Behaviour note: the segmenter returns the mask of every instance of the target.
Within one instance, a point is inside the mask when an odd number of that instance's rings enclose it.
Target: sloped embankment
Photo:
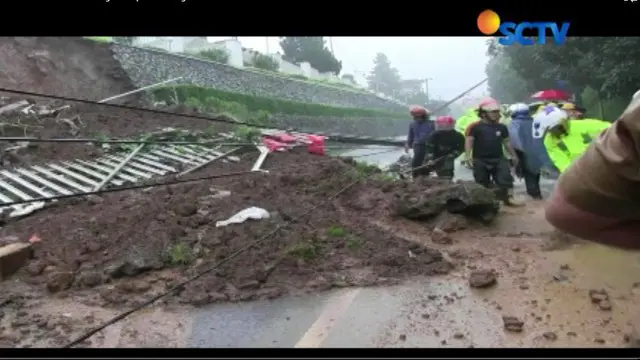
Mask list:
[[[78,37],[0,37],[0,87],[94,100],[99,100],[135,89],[134,85],[119,63],[114,57],[109,45],[92,41]],[[127,97],[127,101],[135,100],[135,96]]]

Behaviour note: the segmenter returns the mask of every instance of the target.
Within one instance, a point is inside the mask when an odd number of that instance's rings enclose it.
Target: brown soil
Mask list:
[[[53,116],[42,116],[26,115],[20,112],[14,112],[0,116],[0,137],[37,137],[45,139],[66,138],[82,138],[93,139],[104,136],[115,139],[142,134],[170,127],[194,130],[205,130],[214,127],[220,131],[228,131],[231,126],[221,123],[196,119],[178,114],[194,114],[194,110],[183,106],[169,109],[177,114],[157,114],[146,111],[142,108],[138,110],[125,109],[78,103],[53,101],[41,98],[27,99],[39,106],[54,108],[69,104],[71,108]],[[22,166],[53,161],[94,158],[103,154],[100,147],[85,143],[60,143],[32,142],[28,148],[22,149],[15,154],[8,154],[3,157],[5,167],[18,165]],[[0,107],[4,104],[11,104],[25,98],[6,97],[0,100]],[[16,145],[11,143],[4,143],[2,149]],[[72,127],[67,120],[72,121],[76,128]]]
[[[125,72],[114,58],[108,45],[80,38],[64,37],[0,37],[0,88],[14,89],[97,101],[135,89]],[[114,138],[144,133],[168,127],[176,127],[190,129],[204,129],[213,125],[222,130],[230,128],[223,124],[176,115],[153,114],[142,110],[132,110],[72,102],[62,102],[40,97],[28,97],[0,91],[0,106],[25,99],[38,106],[57,107],[70,104],[70,109],[51,117],[37,117],[16,112],[0,115],[0,136],[9,137],[72,138],[94,138],[98,133]],[[4,166],[26,165],[57,160],[86,159],[98,156],[101,151],[92,145],[73,143],[32,143],[30,148],[22,150],[16,154],[3,157]],[[125,97],[111,103],[140,107],[148,106],[139,93]],[[165,109],[174,113],[193,114],[195,110],[184,107]],[[64,119],[72,120],[79,128],[74,131]]]
[[[335,287],[390,284],[411,276],[447,273],[452,268],[439,251],[403,240],[372,225],[346,198],[321,203],[353,180],[353,167],[338,159],[291,153],[277,153],[268,159],[269,174],[257,173],[240,177],[214,180],[207,182],[158,188],[148,191],[114,193],[88,201],[64,203],[6,226],[0,231],[0,236],[15,236],[25,240],[36,234],[43,240],[35,245],[35,258],[18,277],[51,292],[69,291],[89,295],[84,299],[92,304],[135,304],[208,267],[314,206],[318,206],[310,215],[288,226],[245,252],[215,273],[206,276],[187,286],[177,297],[179,301],[200,305],[213,302],[273,298],[283,294],[325,290]],[[250,206],[265,207],[273,216],[269,219],[216,228],[214,223]],[[225,164],[203,171],[202,175],[247,169],[252,161],[245,161],[240,164]],[[352,189],[351,193],[363,193],[386,184],[372,181]],[[379,198],[380,209],[390,208],[394,200],[394,190]],[[185,264],[178,266],[179,250],[183,250]],[[219,196],[218,190],[230,190],[231,196]],[[97,286],[98,291],[84,291]],[[328,179],[325,174],[337,174]],[[148,294],[142,298],[134,294]]]
[[[4,88],[87,99],[96,101],[135,89],[127,75],[115,59],[107,44],[100,43],[77,37],[0,37],[0,87]],[[130,101],[137,98],[133,96],[126,99]]]

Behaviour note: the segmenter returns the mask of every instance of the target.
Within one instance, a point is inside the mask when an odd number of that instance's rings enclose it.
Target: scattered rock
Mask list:
[[[560,270],[569,270],[570,268],[568,264],[564,264],[560,265]]]
[[[469,285],[474,288],[485,288],[493,286],[497,283],[497,279],[496,274],[494,270],[475,270],[470,274],[469,281]]]
[[[602,300],[598,305],[599,309],[604,311],[608,311],[612,310],[612,305],[609,300]]]
[[[453,242],[452,238],[444,231],[437,227],[432,231],[431,236],[431,238],[434,243],[441,244],[452,244]]]
[[[557,340],[558,337],[555,332],[550,331],[546,331],[548,332],[543,333],[543,337],[546,339],[550,341],[554,341]]]
[[[591,300],[592,303],[596,303],[596,304],[609,299],[608,293],[603,289],[600,290],[592,289],[590,290],[589,291],[589,296]]]
[[[81,273],[76,276],[76,282],[80,287],[84,287],[91,288],[100,285],[103,281],[103,276],[101,272],[95,271],[86,271]]]
[[[464,339],[464,334],[460,332],[455,332],[457,333],[454,333],[453,337],[456,339]]]
[[[32,276],[37,276],[42,274],[46,266],[47,265],[43,262],[37,260],[33,260],[35,261],[32,261],[27,265],[25,269],[28,274]]]
[[[504,325],[504,329],[511,332],[520,332],[523,330],[524,322],[519,318],[515,316],[502,316],[503,323]]]
[[[605,342],[606,341],[602,338],[598,337],[594,339],[594,342],[601,344],[604,344]]]
[[[407,338],[405,334],[401,334],[400,336],[399,334],[399,340],[402,341],[406,341],[406,337]]]
[[[68,289],[72,284],[74,280],[74,274],[71,272],[67,272],[59,271],[50,273],[47,277],[47,283],[46,281],[47,288],[50,292],[54,293]]]

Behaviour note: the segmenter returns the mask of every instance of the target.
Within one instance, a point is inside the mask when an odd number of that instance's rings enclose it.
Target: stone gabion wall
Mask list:
[[[302,102],[322,104],[333,106],[372,109],[378,109],[388,111],[403,111],[406,107],[391,101],[369,94],[312,84],[285,78],[239,69],[234,67],[182,55],[112,43],[111,48],[115,56],[136,86],[141,87],[164,81],[172,78],[183,77],[180,83],[211,87],[225,91],[246,93],[258,96],[284,99]]]

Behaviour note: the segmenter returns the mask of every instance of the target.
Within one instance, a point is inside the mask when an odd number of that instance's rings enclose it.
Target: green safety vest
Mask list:
[[[583,154],[594,139],[603,131],[610,127],[611,123],[605,121],[594,119],[582,119],[580,120],[569,120],[568,125],[568,134],[557,137],[549,134],[545,135],[544,140],[544,146],[551,160],[560,173],[564,172],[569,166],[574,161]]]
[[[461,117],[456,120],[455,129],[462,134],[466,136],[466,131],[469,125],[476,121],[480,120],[479,119],[476,109],[470,109],[461,116]]]

